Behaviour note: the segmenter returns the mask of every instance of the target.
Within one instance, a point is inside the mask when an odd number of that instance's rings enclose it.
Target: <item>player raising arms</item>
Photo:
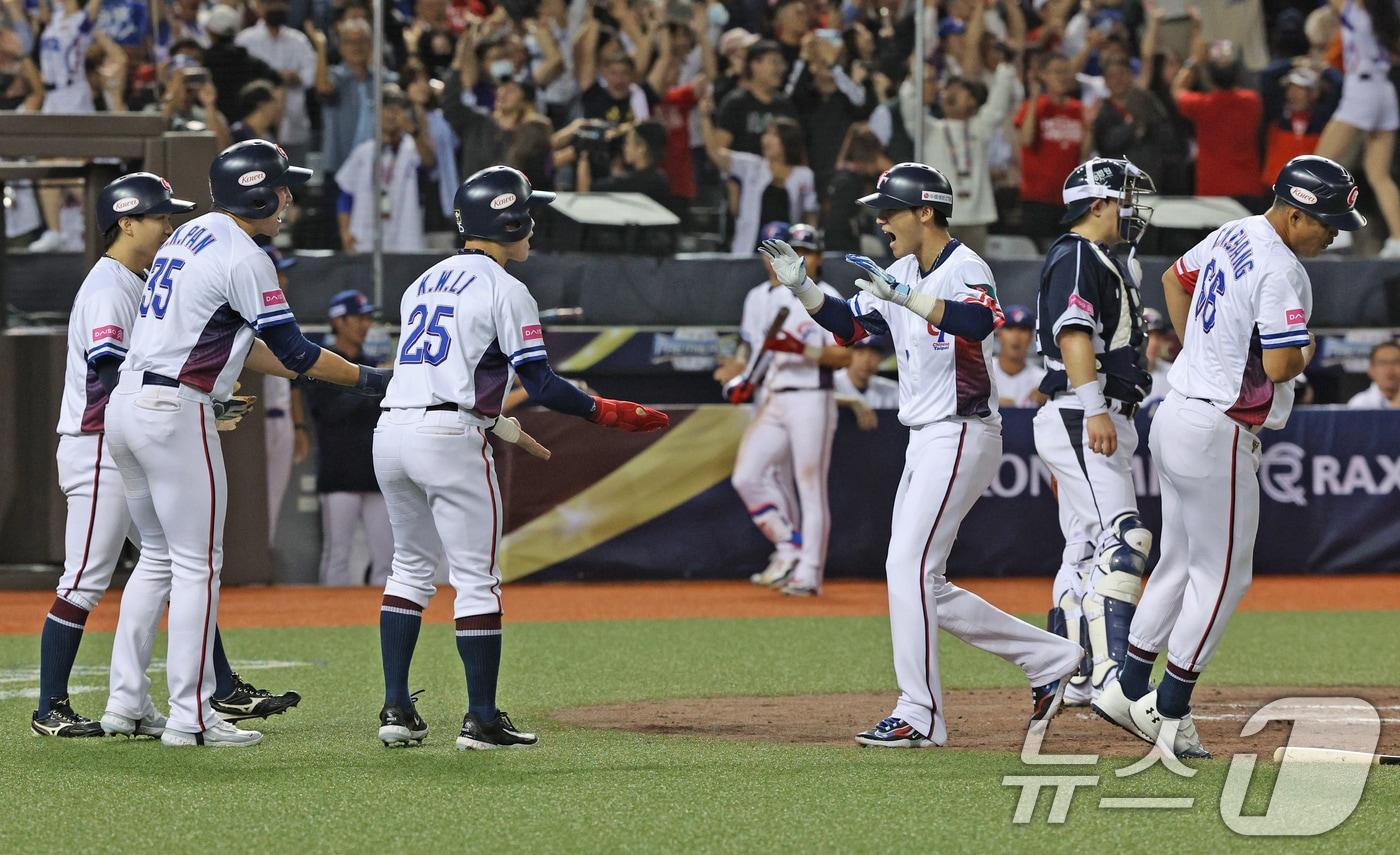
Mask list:
[[[299,330],[268,255],[254,241],[254,236],[275,236],[292,197],[289,187],[305,183],[312,171],[291,166],[284,152],[269,141],[251,140],[224,149],[209,167],[214,210],[178,227],[156,253],[139,300],[128,353],[106,411],[106,438],[121,473],[130,512],[141,536],[141,556],[124,592],[114,644],[108,710],[129,720],[142,720],[149,683],[146,673],[159,620],[169,598],[167,670],[171,713],[161,738],[166,746],[239,746],[255,744],[262,736],[219,720],[210,704],[216,682],[212,663],[228,484],[215,421],[245,364],[262,372],[305,376],[354,387],[369,395],[382,394],[388,375],[346,361],[308,341]]]
[[[1021,666],[1033,686],[1031,726],[1043,728],[1060,704],[1065,679],[1076,670],[1082,654],[1077,644],[1025,623],[946,580],[946,561],[962,519],[995,477],[1002,455],[1001,425],[991,374],[990,334],[1003,321],[987,263],[947,233],[954,192],[941,172],[920,163],[900,163],[880,176],[875,192],[859,201],[872,209],[897,261],[886,272],[864,256],[847,256],[871,275],[856,281],[862,292],[848,302],[827,296],[807,278],[802,261],[785,242],[769,241],[763,246],[781,283],[791,290],[807,311],[845,345],[869,335],[889,334],[897,355],[900,390],[899,420],[911,428],[905,467],[897,489],[886,568],[895,669],[901,695],[891,715],[855,738],[863,745],[907,748],[943,745],[947,737],[938,667],[937,630],[941,626],[960,639]]]
[[[89,614],[105,595],[126,539],[137,541],[119,471],[105,445],[104,416],[108,400],[119,379],[148,269],[160,245],[172,232],[171,215],[193,211],[195,204],[174,198],[168,181],[151,173],[132,173],[118,178],[103,189],[96,200],[96,219],[107,248],[78,290],[70,317],[58,455],[59,480],[67,502],[64,571],[41,633],[39,709],[32,716],[31,729],[36,735],[68,737],[101,736],[105,732],[161,736],[165,720],[145,696],[126,715],[110,710],[99,724],[74,713],[68,700],[68,682]],[[213,709],[231,720],[281,713],[301,700],[295,691],[275,696],[244,683],[230,666],[215,628],[213,665],[216,678]]]
[[[1139,284],[1127,261],[1110,253],[1110,247],[1126,242],[1135,247],[1152,209],[1141,206],[1142,195],[1153,192],[1152,179],[1126,159],[1093,158],[1073,169],[1062,190],[1066,209],[1062,222],[1071,228],[1050,247],[1040,277],[1037,313],[1037,345],[1048,367],[1039,390],[1050,398],[1034,417],[1035,449],[1057,480],[1060,524],[1066,543],[1052,593],[1049,629],[1083,644],[1093,663],[1088,672],[1074,679],[1066,694],[1067,703],[1086,704],[1114,678],[1126,652],[1127,635],[1153,538],[1139,518],[1132,464],[1138,441],[1134,417],[1152,382],[1144,358],[1146,335]]]
[[[1199,676],[1216,651],[1231,616],[1250,585],[1259,511],[1260,429],[1284,427],[1293,405],[1293,381],[1309,363],[1315,345],[1306,325],[1313,306],[1310,279],[1298,257],[1317,257],[1342,230],[1359,230],[1367,221],[1354,207],[1358,192],[1353,177],[1335,161],[1304,155],[1286,163],[1273,186],[1275,201],[1265,214],[1227,222],[1180,258],[1162,277],[1168,311],[1184,345],[1169,374],[1171,389],[1154,416],[1149,442],[1161,484],[1162,515],[1161,554],[1131,623],[1126,660],[1119,676],[1092,705],[1099,714],[1148,742],[1171,739],[1168,748],[1180,756],[1207,757],[1190,714],[1190,698]],[[1156,657],[1165,647],[1169,652],[1165,675],[1155,692],[1147,684]]]
[[[374,441],[375,470],[388,507],[395,543],[392,571],[383,596],[379,623],[386,692],[378,736],[388,746],[421,742],[428,731],[409,693],[409,672],[424,609],[434,594],[439,539],[446,555],[455,596],[456,643],[465,668],[469,703],[456,744],[459,750],[523,747],[536,744],[536,735],[520,731],[495,703],[503,632],[498,555],[503,509],[487,431],[539,450],[512,419],[499,417],[514,372],[519,375],[532,402],[621,431],[651,431],[668,426],[668,415],[630,402],[591,397],[553,373],[548,363],[537,304],[524,284],[504,270],[505,263],[527,260],[534,223],[531,211],[554,200],[554,193],[533,191],[526,177],[515,169],[497,165],[472,174],[456,191],[453,210],[464,249],[432,266],[405,290],[401,304],[404,332]]]

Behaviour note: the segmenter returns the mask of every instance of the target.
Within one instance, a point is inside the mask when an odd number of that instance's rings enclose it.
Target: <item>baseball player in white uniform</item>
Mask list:
[[[1034,407],[1044,402],[1044,396],[1039,390],[1040,383],[1046,373],[1044,369],[1027,358],[1034,337],[1035,315],[1028,307],[1010,304],[1004,311],[1006,322],[997,332],[997,356],[992,365],[1000,405],[1004,407]]]
[[[1258,522],[1260,429],[1283,427],[1293,406],[1292,379],[1303,371],[1315,348],[1307,326],[1312,307],[1311,284],[1299,257],[1318,256],[1341,230],[1360,229],[1366,221],[1355,209],[1357,189],[1352,176],[1334,161],[1305,155],[1285,164],[1274,185],[1275,202],[1265,214],[1226,223],[1181,257],[1162,277],[1169,313],[1184,345],[1171,370],[1171,391],[1155,413],[1149,442],[1160,478],[1163,516],[1161,555],[1131,623],[1128,652],[1119,678],[1092,703],[1099,714],[1139,737],[1185,757],[1207,757],[1189,712],[1195,683],[1217,649],[1230,618],[1252,581],[1252,561]],[[1155,660],[1163,648],[1169,652],[1166,672],[1155,692],[1147,683]]]
[[[140,705],[144,713],[136,720],[105,716],[100,724],[75,713],[68,700],[68,682],[88,617],[107,591],[126,539],[139,543],[123,489],[120,473],[105,440],[105,410],[125,358],[147,269],[163,241],[172,233],[171,215],[189,212],[195,205],[174,198],[168,181],[148,172],[122,176],[103,189],[96,200],[96,218],[107,248],[78,291],[70,317],[58,456],[59,483],[67,502],[64,571],[41,633],[39,707],[31,717],[31,731],[37,735],[66,737],[99,736],[106,732],[160,736],[164,720],[145,697]],[[213,667],[216,677],[214,709],[225,718],[263,717],[284,711],[301,700],[296,692],[276,696],[243,682],[231,669],[216,629]],[[229,428],[239,416],[230,414],[220,427]]]
[[[382,394],[389,374],[349,363],[306,340],[297,326],[270,260],[253,238],[275,235],[291,198],[290,186],[303,184],[312,172],[290,165],[280,147],[254,139],[226,148],[211,164],[210,179],[214,210],[177,228],[154,258],[136,312],[128,354],[106,412],[107,440],[122,477],[130,511],[141,536],[142,555],[125,590],[114,645],[107,714],[138,723],[147,716],[148,667],[157,623],[169,597],[169,639],[167,659],[171,714],[160,739],[167,746],[241,746],[258,743],[262,734],[240,729],[216,717],[210,701],[216,688],[212,660],[222,562],[227,483],[215,421],[245,364],[266,373],[307,376],[357,388],[373,397]]]
[[[277,528],[286,491],[290,480],[296,442],[296,434],[290,381],[284,377],[264,375],[262,405],[264,414],[265,450],[267,457],[267,480],[269,524],[268,528],[269,546],[275,545]],[[273,263],[278,275],[279,286],[285,291],[287,283],[286,270],[297,263],[295,258],[285,258],[275,246],[268,244],[263,248]]]
[[[1065,678],[1077,671],[1082,652],[1077,644],[1025,623],[946,580],[946,562],[961,520],[994,478],[1001,462],[1002,446],[996,391],[991,377],[991,333],[1002,321],[990,269],[981,258],[948,235],[947,224],[953,205],[953,190],[941,172],[920,163],[899,163],[878,179],[876,192],[859,200],[872,208],[897,260],[886,272],[864,256],[847,256],[872,276],[855,282],[863,290],[848,302],[826,296],[805,276],[801,259],[781,241],[768,241],[763,248],[779,277],[817,321],[834,333],[838,342],[849,343],[870,334],[889,334],[899,365],[900,421],[911,428],[905,468],[897,491],[886,567],[896,677],[902,694],[890,715],[855,738],[862,745],[905,748],[941,746],[948,740],[938,666],[937,630],[941,626],[960,639],[1021,666],[1033,687],[1031,726],[1043,730],[1060,705]]]
[[[458,750],[527,747],[537,743],[535,734],[519,730],[495,703],[502,639],[500,576],[497,555],[504,513],[487,431],[543,456],[549,454],[521,432],[517,421],[499,416],[514,373],[519,375],[532,402],[612,428],[630,431],[658,430],[670,422],[665,414],[633,403],[589,397],[550,370],[537,305],[525,285],[506,271],[503,264],[527,260],[533,226],[532,209],[552,202],[554,193],[534,192],[522,172],[498,165],[474,173],[456,191],[453,210],[465,248],[434,265],[406,288],[401,305],[403,332],[391,382],[374,439],[375,470],[387,503],[394,536],[393,568],[383,596],[379,622],[386,692],[377,736],[387,746],[420,743],[429,732],[409,693],[409,671],[424,609],[434,594],[439,538],[456,594],[454,609],[457,647],[465,668],[469,703],[456,744]]]
[[[769,280],[754,287],[745,298],[741,323],[742,348],[738,360],[747,359],[747,351],[770,350],[773,358],[762,380],[760,401],[753,419],[741,443],[731,481],[755,524],[776,548],[766,569],[750,577],[753,583],[773,587],[790,596],[814,596],[820,593],[830,525],[827,490],[831,448],[836,424],[833,372],[850,363],[850,354],[804,312],[792,295],[770,274]],[[764,230],[765,239],[785,239],[801,254],[819,281],[822,252],[819,231],[807,224],[770,223]],[[789,311],[780,331],[770,339],[767,334],[780,309]],[[824,282],[817,287],[835,298],[840,294]]]
[[[1083,644],[1089,664],[1066,692],[1067,703],[1084,704],[1112,680],[1126,653],[1128,628],[1153,539],[1139,517],[1132,463],[1138,442],[1134,417],[1151,384],[1144,353],[1146,340],[1141,299],[1134,267],[1109,250],[1120,243],[1135,246],[1151,214],[1141,197],[1152,192],[1152,179],[1125,159],[1094,158],[1076,167],[1066,179],[1063,195],[1066,209],[1062,222],[1071,228],[1050,247],[1040,277],[1037,316],[1037,344],[1048,368],[1039,390],[1050,399],[1034,417],[1036,452],[1056,479],[1060,526],[1066,542],[1053,590],[1047,625],[1052,631]]]
[[[859,429],[872,430],[878,426],[877,410],[897,410],[899,406],[899,387],[896,381],[880,376],[877,372],[886,355],[883,343],[878,339],[865,338],[849,346],[851,362],[845,369],[835,372],[834,383],[837,406],[847,406],[854,411]]]

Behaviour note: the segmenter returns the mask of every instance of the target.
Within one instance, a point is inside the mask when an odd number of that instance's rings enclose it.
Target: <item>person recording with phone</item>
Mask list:
[[[178,56],[169,66],[162,100],[158,110],[170,131],[209,131],[214,135],[216,144],[221,150],[232,144],[232,135],[224,115],[218,108],[219,94],[211,79],[209,70],[185,56]],[[155,104],[147,108],[155,111]]]

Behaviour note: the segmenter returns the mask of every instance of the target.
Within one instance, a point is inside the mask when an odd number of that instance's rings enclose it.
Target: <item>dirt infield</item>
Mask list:
[[[886,590],[882,581],[835,581],[828,583],[820,599],[791,598],[739,581],[696,581],[523,584],[505,585],[504,599],[507,622],[658,619],[877,616],[887,614]],[[369,588],[325,588],[313,586],[234,587],[222,591],[218,620],[224,627],[349,626],[377,624],[381,591]],[[1241,609],[1263,611],[1359,610],[1400,610],[1400,575],[1378,574],[1351,576],[1291,576],[1258,578],[1244,600]],[[1033,614],[1047,609],[1052,581],[1047,578],[963,579],[958,583],[1007,611]],[[37,634],[53,597],[51,592],[0,592],[0,635]],[[119,594],[115,591],[87,622],[87,629],[109,632],[115,627]],[[429,622],[451,622],[452,592],[446,591],[435,598],[424,615]]]
[[[852,735],[886,715],[895,696],[885,693],[763,697],[731,697],[665,700],[574,708],[556,712],[554,718],[567,725],[650,734],[677,735],[750,741],[853,746]],[[1220,687],[1202,686],[1193,697],[1193,713],[1204,745],[1218,756],[1254,751],[1266,757],[1288,741],[1291,722],[1273,721],[1252,737],[1240,737],[1243,724],[1266,703],[1282,698],[1359,698],[1375,706],[1382,720],[1380,753],[1400,753],[1400,687],[1360,687],[1312,688]],[[1028,690],[956,690],[945,694],[950,749],[1020,752],[1029,708]],[[1106,756],[1143,756],[1148,747],[1084,708],[1067,708],[1055,719],[1041,753],[1094,753]],[[1331,728],[1356,727],[1365,710],[1356,703],[1320,712],[1317,705],[1301,699],[1288,705],[1302,717],[1325,717]]]

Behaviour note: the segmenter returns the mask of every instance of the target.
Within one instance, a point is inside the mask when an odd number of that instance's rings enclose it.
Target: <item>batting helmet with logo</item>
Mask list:
[[[285,152],[280,146],[264,140],[256,139],[237,143],[223,150],[211,164],[209,177],[211,195],[215,207],[242,218],[256,220],[272,216],[278,211],[278,188],[298,186],[305,183],[313,174],[312,170],[291,165]]]
[[[528,238],[533,231],[534,223],[531,213],[534,208],[547,205],[555,200],[555,192],[533,190],[527,177],[520,171],[507,166],[496,166],[483,169],[468,177],[458,188],[454,197],[454,214],[459,234],[464,239],[488,240],[503,243],[511,243]]]
[[[165,178],[148,172],[138,172],[121,176],[104,187],[97,197],[95,214],[100,231],[105,233],[118,223],[122,217],[187,213],[195,209],[195,203],[174,198],[171,186]]]
[[[1354,208],[1359,192],[1354,178],[1343,166],[1327,158],[1313,155],[1305,155],[1294,158],[1284,165],[1273,186],[1274,195],[1284,203],[1301,210],[1329,225],[1345,231],[1353,231],[1366,226],[1367,219]]]
[[[788,243],[795,249],[803,249],[820,253],[823,249],[821,232],[814,226],[804,223],[798,223],[790,226]]]
[[[950,182],[939,170],[924,164],[913,162],[905,162],[893,166],[882,174],[877,181],[876,192],[860,198],[858,202],[867,207],[883,210],[930,207],[947,217],[951,217],[953,209],[953,192]]]

